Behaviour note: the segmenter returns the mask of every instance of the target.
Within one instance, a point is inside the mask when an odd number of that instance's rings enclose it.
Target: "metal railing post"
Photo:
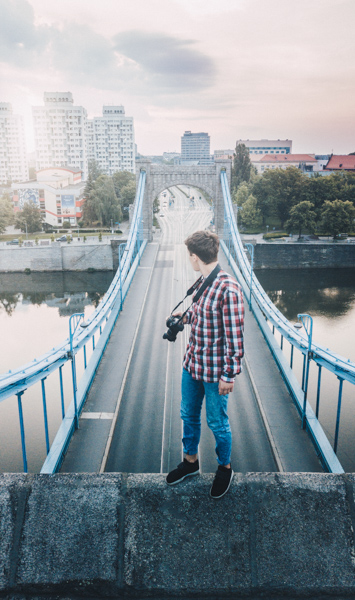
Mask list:
[[[59,369],[60,390],[61,398],[61,403],[62,417],[64,420],[65,414],[64,395],[63,380],[62,372],[63,366],[63,364]]]
[[[42,380],[41,378],[42,396],[43,407],[44,419],[45,430],[46,448],[47,454],[49,453],[50,447],[49,441],[48,420],[47,411],[46,398],[45,387],[45,383],[44,383],[46,378],[43,378]]]
[[[306,413],[307,395],[308,389],[309,371],[310,361],[312,357],[312,350],[311,352],[312,342],[313,320],[311,316],[307,314],[298,314],[297,316],[298,320],[302,323],[308,338],[308,347],[304,380],[304,394],[302,416],[302,428],[305,429],[306,425]]]
[[[26,473],[28,472],[27,459],[26,449],[25,434],[23,416],[22,406],[22,402],[21,398],[24,392],[20,392],[17,394],[18,404],[19,418],[20,426],[21,438],[22,454],[23,458],[24,472]]]
[[[75,356],[73,350],[73,338],[79,324],[82,319],[84,319],[84,313],[76,313],[70,316],[69,323],[70,351],[71,364],[72,368],[72,381],[73,389],[74,411],[74,425],[75,429],[79,429],[79,424],[77,402],[77,392],[76,371]]]
[[[334,452],[337,453],[338,442],[339,432],[340,419],[341,409],[342,396],[343,386],[343,382],[344,380],[338,376],[339,382],[338,404],[337,409],[336,426],[335,430],[334,447]]]

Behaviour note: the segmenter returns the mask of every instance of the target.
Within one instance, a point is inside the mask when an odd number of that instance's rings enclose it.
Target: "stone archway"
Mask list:
[[[231,179],[231,159],[219,160],[209,166],[167,166],[159,164],[154,164],[148,159],[138,159],[136,162],[136,171],[137,185],[141,170],[146,170],[146,179],[143,212],[143,232],[145,240],[152,241],[153,209],[153,201],[161,191],[175,185],[183,184],[194,186],[206,191],[213,198],[214,204],[216,233],[221,236],[223,234],[224,220],[224,210],[223,197],[220,179],[220,171],[226,170],[229,186]]]

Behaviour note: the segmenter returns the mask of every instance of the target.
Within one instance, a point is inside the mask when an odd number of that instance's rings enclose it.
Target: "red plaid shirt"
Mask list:
[[[244,311],[242,291],[240,285],[230,275],[223,271],[219,271],[218,275],[209,287],[204,292],[197,303],[193,303],[186,314],[187,323],[191,324],[191,330],[189,342],[183,361],[183,367],[191,374],[194,379],[209,382],[215,382],[221,379],[226,382],[233,382],[236,375],[241,372],[241,360],[243,356],[243,333]]]

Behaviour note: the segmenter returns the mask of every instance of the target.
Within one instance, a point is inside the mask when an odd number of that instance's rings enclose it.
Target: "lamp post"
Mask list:
[[[73,398],[74,400],[74,425],[75,429],[79,428],[78,412],[77,403],[77,397],[76,393],[77,391],[76,374],[75,355],[73,351],[73,338],[76,331],[81,320],[84,319],[84,313],[76,313],[70,316],[69,323],[69,330],[70,350],[69,355],[71,359],[72,367]]]
[[[249,306],[249,310],[251,310],[252,289],[253,276],[254,256],[254,248],[253,244],[249,243],[245,244],[246,251],[248,251],[251,258],[250,282]]]
[[[305,429],[306,425],[306,408],[308,387],[309,373],[309,369],[310,361],[312,357],[312,340],[313,324],[313,320],[311,316],[307,314],[298,314],[297,317],[299,322],[294,326],[299,329],[303,327],[307,335],[308,341],[308,348],[306,358],[306,362],[304,376],[304,397],[303,401],[302,422],[302,428]]]

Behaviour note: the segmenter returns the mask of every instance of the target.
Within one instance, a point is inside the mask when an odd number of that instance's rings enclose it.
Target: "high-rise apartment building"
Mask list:
[[[184,135],[181,138],[181,164],[198,164],[202,165],[211,163],[210,148],[210,136],[206,133],[193,133],[190,131],[185,131]]]
[[[97,162],[102,171],[108,175],[111,175],[116,172],[125,170],[134,173],[135,171],[135,147],[133,118],[125,116],[125,111],[123,106],[103,106],[103,112],[102,117],[96,117],[87,121],[87,152],[88,160],[93,159]]]
[[[20,115],[13,114],[12,105],[4,102],[0,104],[0,183],[5,184],[12,182],[22,181],[29,178],[28,167],[23,117]]]
[[[36,169],[40,170],[52,167],[69,167],[82,170],[84,180],[87,176],[86,134],[87,124],[87,111],[83,106],[74,106],[72,94],[68,92],[64,93],[58,92],[44,92],[44,106],[38,107],[33,107],[33,115],[36,151]]]

